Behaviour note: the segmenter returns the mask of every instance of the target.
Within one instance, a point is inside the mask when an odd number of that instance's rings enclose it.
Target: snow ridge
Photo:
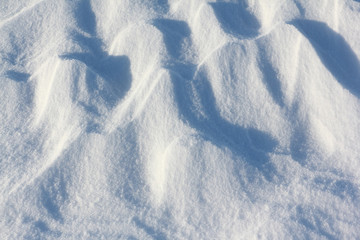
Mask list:
[[[352,0],[341,1],[279,0],[265,1],[235,0],[231,1],[151,0],[117,1],[113,0],[39,1],[15,0],[0,2],[0,68],[1,99],[0,118],[0,205],[0,239],[318,239],[360,239],[360,180],[359,170],[360,110],[360,30],[357,26],[360,21],[360,2]]]

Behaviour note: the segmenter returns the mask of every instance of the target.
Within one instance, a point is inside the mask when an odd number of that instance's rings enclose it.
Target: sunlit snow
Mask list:
[[[360,0],[240,0],[225,1],[201,0],[1,0],[0,8],[0,239],[268,239],[360,239]]]

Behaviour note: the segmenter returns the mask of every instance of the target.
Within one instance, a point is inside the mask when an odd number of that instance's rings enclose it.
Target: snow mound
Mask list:
[[[161,0],[135,1],[94,0],[60,1],[52,0],[15,0],[0,2],[0,82],[1,86],[0,125],[0,239],[355,239],[360,238],[360,64],[360,2],[355,0],[333,1],[288,0],[254,1]]]

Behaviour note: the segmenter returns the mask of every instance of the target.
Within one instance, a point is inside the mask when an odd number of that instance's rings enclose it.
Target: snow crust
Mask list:
[[[0,239],[360,239],[360,2],[356,0],[244,0],[222,1],[190,0],[79,0],[75,1],[41,0],[4,0],[0,5]]]

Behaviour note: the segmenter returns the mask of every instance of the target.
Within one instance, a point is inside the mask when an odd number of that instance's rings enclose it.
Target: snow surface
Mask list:
[[[360,0],[249,0],[217,1],[195,0],[1,0],[0,9],[0,239],[337,239],[360,239]]]

